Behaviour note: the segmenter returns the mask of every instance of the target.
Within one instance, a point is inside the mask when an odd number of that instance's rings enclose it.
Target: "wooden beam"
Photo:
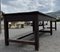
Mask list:
[[[22,39],[31,35],[34,34],[33,31],[32,33],[25,35],[21,37],[18,37],[17,40]],[[39,32],[48,33],[50,33],[50,31],[42,29],[40,30],[39,31]]]
[[[39,21],[37,16],[35,16],[33,22],[33,30],[35,43],[35,50],[38,51],[39,49]]]
[[[4,28],[5,32],[4,30],[5,38],[5,45],[8,46],[9,44],[9,40],[8,42],[9,38],[9,34],[8,27],[8,23],[6,19],[4,17]]]
[[[28,44],[35,45],[35,42],[29,41],[27,41],[23,40],[25,41],[17,40],[13,40],[9,39],[9,42],[13,42],[18,43]]]
[[[50,35],[52,35],[52,21],[50,21]]]
[[[30,34],[22,36],[22,37],[17,38],[17,39],[21,39],[29,36],[33,34],[34,33],[30,33]]]
[[[50,29],[50,27],[47,27],[47,29]],[[52,29],[55,29],[55,27],[52,27]]]
[[[55,20],[55,30],[57,30],[57,22]]]

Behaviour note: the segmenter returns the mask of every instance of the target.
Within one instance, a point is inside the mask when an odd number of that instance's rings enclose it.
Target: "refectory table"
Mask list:
[[[39,48],[39,26],[38,22],[41,21],[50,21],[50,32],[52,36],[52,21],[55,21],[57,19],[53,17],[52,17],[37,11],[31,11],[33,12],[29,12],[15,13],[8,13],[4,14],[4,25],[5,39],[5,45],[8,46],[9,44],[9,42],[15,42],[19,43],[30,44],[35,46],[35,50],[37,50],[38,52]],[[8,22],[12,22],[13,21],[32,21],[33,23],[33,29],[34,37],[34,41],[27,41],[15,40],[9,39],[9,33],[8,26]]]

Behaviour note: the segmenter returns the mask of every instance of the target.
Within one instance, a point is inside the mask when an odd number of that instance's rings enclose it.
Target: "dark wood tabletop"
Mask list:
[[[31,21],[36,18],[35,17],[38,18],[40,21],[53,21],[57,19],[46,14],[44,14],[38,11],[32,11],[33,12],[7,13],[5,14],[5,18],[7,18],[7,21],[13,21],[14,20],[17,21],[18,19],[19,21]],[[8,17],[8,18],[7,18]]]

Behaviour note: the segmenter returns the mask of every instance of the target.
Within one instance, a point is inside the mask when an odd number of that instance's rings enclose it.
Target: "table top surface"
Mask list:
[[[23,16],[24,14],[25,16],[32,16],[32,15],[37,14],[39,16],[39,18],[43,19],[44,18],[45,19],[46,18],[48,20],[47,18],[50,18],[50,21],[52,19],[56,20],[56,18],[55,17],[49,16],[50,15],[45,14],[38,11],[31,11],[31,12],[6,13],[6,14],[3,14],[7,16],[15,16],[16,17],[16,16]],[[44,17],[42,18],[42,17]]]

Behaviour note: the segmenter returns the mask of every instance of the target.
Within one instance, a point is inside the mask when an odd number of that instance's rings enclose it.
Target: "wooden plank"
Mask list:
[[[30,33],[30,34],[22,36],[22,37],[17,38],[18,40],[29,36],[33,34],[34,33]]]
[[[35,42],[31,41],[27,41],[23,40],[25,41],[17,40],[13,40],[9,39],[9,42],[13,42],[18,43],[26,44],[35,45]]]
[[[40,21],[55,21],[57,19],[55,18],[42,13],[37,11],[32,11],[34,12],[30,12],[18,13],[14,13],[6,14],[3,16],[7,17],[7,21],[14,21],[12,20],[16,21],[20,21],[18,20],[23,21],[32,21],[33,19],[34,17],[35,19],[34,15],[37,15],[36,18],[37,16]]]
[[[50,33],[50,31],[46,30],[39,30],[39,32],[48,33]]]

